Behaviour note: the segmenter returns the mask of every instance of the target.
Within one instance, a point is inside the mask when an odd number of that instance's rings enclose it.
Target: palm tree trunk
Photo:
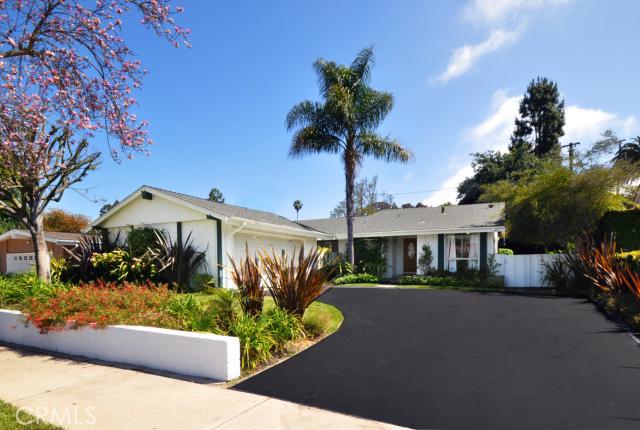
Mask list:
[[[355,177],[355,160],[351,151],[345,151],[345,169],[346,212],[347,232],[346,255],[347,260],[351,265],[355,264],[354,248],[353,229],[354,206],[353,197]]]
[[[35,257],[36,271],[39,278],[46,282],[50,282],[51,279],[49,255],[45,238],[45,233],[43,223],[43,216],[39,215],[34,222],[29,224],[29,230],[32,238]]]

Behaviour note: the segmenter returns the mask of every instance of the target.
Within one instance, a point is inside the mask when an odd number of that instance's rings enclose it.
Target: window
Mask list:
[[[457,235],[448,235],[447,252],[448,271],[454,271],[477,270],[479,267],[479,234],[459,234]]]

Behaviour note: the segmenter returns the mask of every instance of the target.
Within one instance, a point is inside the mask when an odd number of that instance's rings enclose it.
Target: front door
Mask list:
[[[417,238],[405,238],[403,245],[403,273],[416,273],[417,267]]]

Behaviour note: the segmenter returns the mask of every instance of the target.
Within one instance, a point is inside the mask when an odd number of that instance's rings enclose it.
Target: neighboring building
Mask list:
[[[35,256],[32,239],[30,234],[27,230],[15,229],[11,229],[0,236],[0,273],[18,273],[30,270],[35,264]],[[77,233],[51,232],[45,232],[45,238],[50,255],[56,258],[64,257],[65,253],[65,248],[74,248],[79,242],[81,234]]]
[[[195,246],[206,253],[207,271],[216,277],[221,285],[231,286],[228,270],[229,258],[240,259],[243,255],[246,243],[252,255],[261,250],[291,253],[303,244],[308,250],[319,242],[331,245],[335,252],[344,252],[346,240],[346,220],[342,218],[293,221],[272,213],[207,200],[144,185],[88,226],[107,230],[112,239],[118,236],[123,241],[132,226],[149,226],[163,231],[173,240],[185,240],[190,234]],[[354,218],[355,238],[385,238],[387,243],[387,277],[417,272],[417,263],[423,244],[428,244],[432,251],[434,268],[455,271],[461,267],[480,268],[485,265],[489,256],[497,251],[498,232],[504,232],[503,203],[385,210],[369,216]]]
[[[442,270],[455,271],[463,268],[480,269],[486,266],[489,255],[496,254],[499,234],[505,231],[504,214],[504,203],[482,203],[484,204],[461,205],[383,210],[368,216],[354,217],[354,238],[384,238],[386,242],[387,269],[385,275],[387,277],[418,273],[417,258],[421,255],[423,245],[428,245],[433,253],[432,268]],[[331,235],[335,238],[330,244],[333,252],[344,253],[346,246],[346,218],[327,218],[326,219],[300,220],[300,223]]]

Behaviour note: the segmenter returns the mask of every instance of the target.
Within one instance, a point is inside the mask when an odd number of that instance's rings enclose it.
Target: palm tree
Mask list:
[[[623,160],[627,161],[631,163],[636,163],[640,162],[640,135],[630,140],[632,141],[621,146],[616,155],[614,160]]]
[[[296,200],[293,202],[293,206],[296,211],[296,218],[298,221],[298,216],[299,210],[301,210],[303,206],[301,200]]]
[[[357,167],[361,164],[365,156],[392,161],[407,162],[413,158],[411,151],[402,146],[397,140],[376,134],[376,130],[394,106],[392,93],[375,90],[369,86],[370,77],[374,59],[372,48],[366,48],[360,52],[350,66],[341,65],[321,58],[314,62],[314,68],[318,76],[322,102],[304,101],[293,107],[287,116],[286,123],[288,131],[295,130],[289,153],[290,157],[297,158],[310,154],[325,153],[340,154],[344,165],[346,185],[347,259],[350,263],[354,264],[353,241],[353,220],[354,212],[353,193]]]

